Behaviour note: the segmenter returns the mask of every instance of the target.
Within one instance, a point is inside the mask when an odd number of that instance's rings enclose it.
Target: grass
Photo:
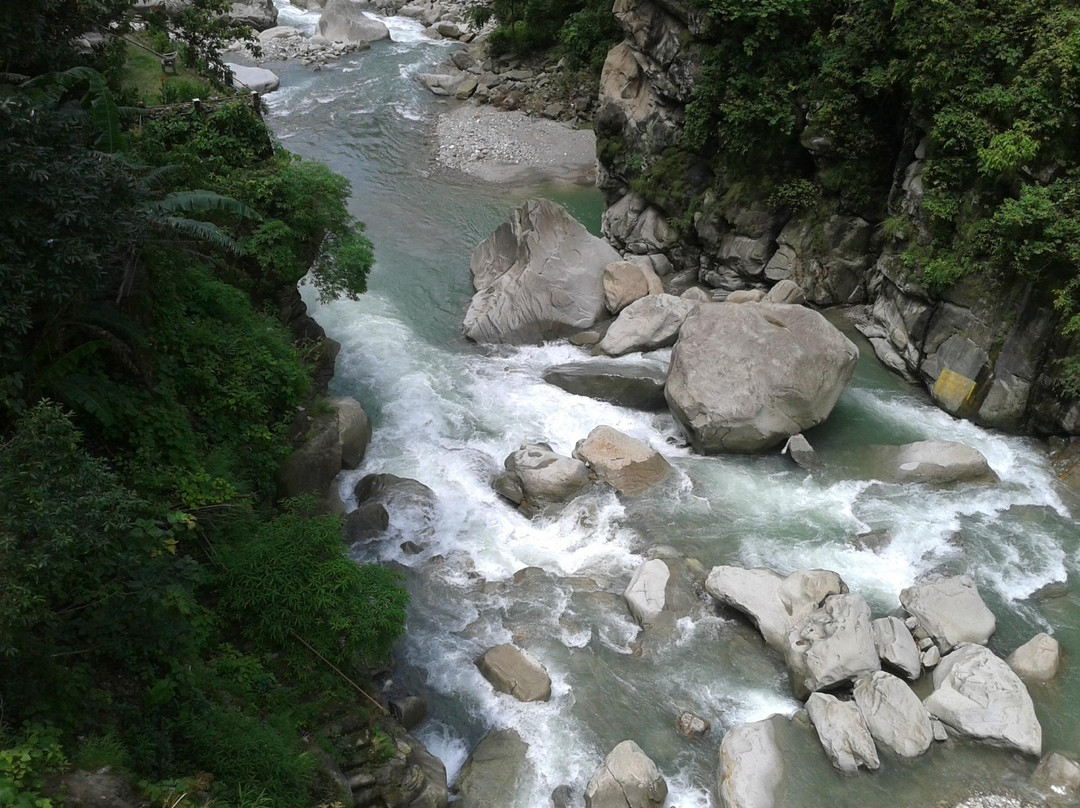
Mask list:
[[[178,91],[194,85],[204,86],[207,90],[199,97],[212,97],[218,94],[197,74],[177,61],[175,74],[163,72],[159,57],[143,48],[129,42],[125,45],[127,49],[127,61],[123,85],[125,89],[132,89],[137,93],[139,100],[148,106],[161,105],[163,91],[167,93],[166,85]],[[127,37],[147,47],[152,47],[149,38],[137,32]]]

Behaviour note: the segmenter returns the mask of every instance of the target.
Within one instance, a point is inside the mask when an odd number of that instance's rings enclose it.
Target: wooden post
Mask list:
[[[201,99],[195,98],[193,101],[194,108],[197,114],[202,114],[203,108]]]
[[[252,107],[257,117],[262,118],[262,106],[258,92],[252,89],[251,95]]]

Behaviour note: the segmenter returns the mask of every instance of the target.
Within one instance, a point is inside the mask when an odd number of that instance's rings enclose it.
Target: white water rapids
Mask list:
[[[432,524],[392,516],[391,537],[354,550],[358,559],[397,563],[407,570],[412,599],[408,631],[398,651],[395,679],[429,699],[432,716],[417,733],[446,764],[451,783],[471,747],[492,727],[514,728],[529,745],[529,768],[513,804],[491,808],[548,808],[553,787],[568,783],[578,795],[610,747],[631,737],[657,762],[669,783],[671,808],[714,807],[716,747],[724,730],[736,722],[796,711],[783,665],[745,624],[702,603],[698,612],[659,637],[641,636],[620,597],[634,569],[654,552],[697,560],[705,571],[719,563],[768,566],[781,571],[812,567],[834,569],[882,615],[895,611],[899,590],[931,573],[971,573],[1000,621],[994,649],[1004,654],[1039,630],[1053,631],[1067,644],[1078,639],[1076,589],[1046,605],[1029,597],[1046,584],[1065,580],[1077,570],[1077,525],[1037,442],[993,432],[951,418],[864,355],[854,382],[827,424],[807,434],[833,473],[817,481],[780,456],[704,458],[688,451],[670,415],[636,412],[564,392],[542,381],[545,367],[590,357],[567,343],[492,350],[465,343],[458,331],[470,293],[468,254],[525,196],[540,193],[558,198],[595,229],[600,205],[596,191],[552,187],[510,190],[475,186],[432,166],[430,136],[440,104],[410,80],[445,59],[450,45],[428,41],[413,20],[388,18],[393,39],[316,73],[293,64],[268,66],[281,74],[283,90],[269,96],[271,125],[289,149],[327,163],[353,183],[353,212],[367,224],[378,258],[366,296],[321,305],[305,290],[313,315],[342,346],[332,392],[360,399],[373,419],[375,434],[362,468],[340,478],[343,495],[366,473],[387,472],[419,480],[437,492],[439,504]],[[607,424],[653,445],[677,467],[676,481],[639,499],[621,501],[611,493],[586,493],[556,516],[528,520],[493,492],[489,480],[522,442],[543,441],[565,455],[598,424]],[[925,806],[943,794],[958,801],[980,784],[1018,785],[1031,765],[1004,753],[975,748],[937,749],[916,763],[885,759],[882,772],[847,779],[835,774],[809,736],[792,729],[792,759],[784,806]],[[958,440],[982,450],[1002,482],[941,489],[885,484],[870,479],[862,447],[924,438]],[[473,663],[484,649],[511,640],[528,649],[545,664],[554,682],[551,702],[524,704],[492,690]],[[1078,678],[1069,673],[1054,692],[1034,692],[1048,747],[1078,750]],[[712,735],[693,743],[675,734],[674,717],[684,706],[713,722]],[[317,15],[282,4],[280,22],[312,32]],[[540,567],[552,577],[514,582],[523,567]],[[665,364],[668,351],[619,361]],[[409,556],[399,545],[409,539],[423,551]]]

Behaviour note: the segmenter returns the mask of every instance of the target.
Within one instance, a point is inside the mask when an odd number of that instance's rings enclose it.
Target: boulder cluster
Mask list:
[[[709,574],[705,588],[718,602],[742,613],[755,624],[767,644],[786,658],[794,694],[804,701],[807,716],[833,766],[846,773],[879,768],[881,751],[903,758],[916,758],[951,735],[1036,756],[1042,753],[1042,730],[1025,682],[1044,682],[1056,676],[1061,657],[1056,640],[1042,633],[1003,660],[985,646],[997,624],[970,577],[939,578],[903,590],[898,597],[905,616],[890,615],[874,619],[864,598],[851,592],[837,573],[824,570],[800,570],[784,576],[772,570],[717,566]],[[766,808],[773,805],[784,760],[775,734],[778,717],[730,728],[721,743],[719,793],[726,808]],[[933,690],[922,700],[909,683],[927,675]]]

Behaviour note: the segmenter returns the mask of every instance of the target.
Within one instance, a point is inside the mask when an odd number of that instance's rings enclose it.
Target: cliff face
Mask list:
[[[908,245],[928,242],[922,209],[926,140],[917,123],[912,121],[895,156],[893,180],[886,199],[858,206],[837,197],[816,196],[788,206],[772,204],[717,181],[714,158],[680,149],[686,106],[691,102],[702,64],[706,25],[702,10],[676,0],[615,0],[614,11],[627,37],[609,52],[602,74],[596,126],[600,186],[607,197],[603,234],[620,249],[642,255],[667,256],[678,270],[693,270],[700,282],[722,291],[768,287],[784,278],[798,282],[814,306],[861,305],[861,328],[884,363],[900,374],[923,383],[939,406],[953,414],[989,426],[1017,432],[1080,434],[1080,400],[1062,393],[1055,376],[1057,363],[1069,347],[1060,337],[1049,294],[1027,284],[995,285],[972,275],[940,296],[931,295],[916,282],[903,257]],[[805,116],[800,144],[816,167],[826,166],[832,146]]]

